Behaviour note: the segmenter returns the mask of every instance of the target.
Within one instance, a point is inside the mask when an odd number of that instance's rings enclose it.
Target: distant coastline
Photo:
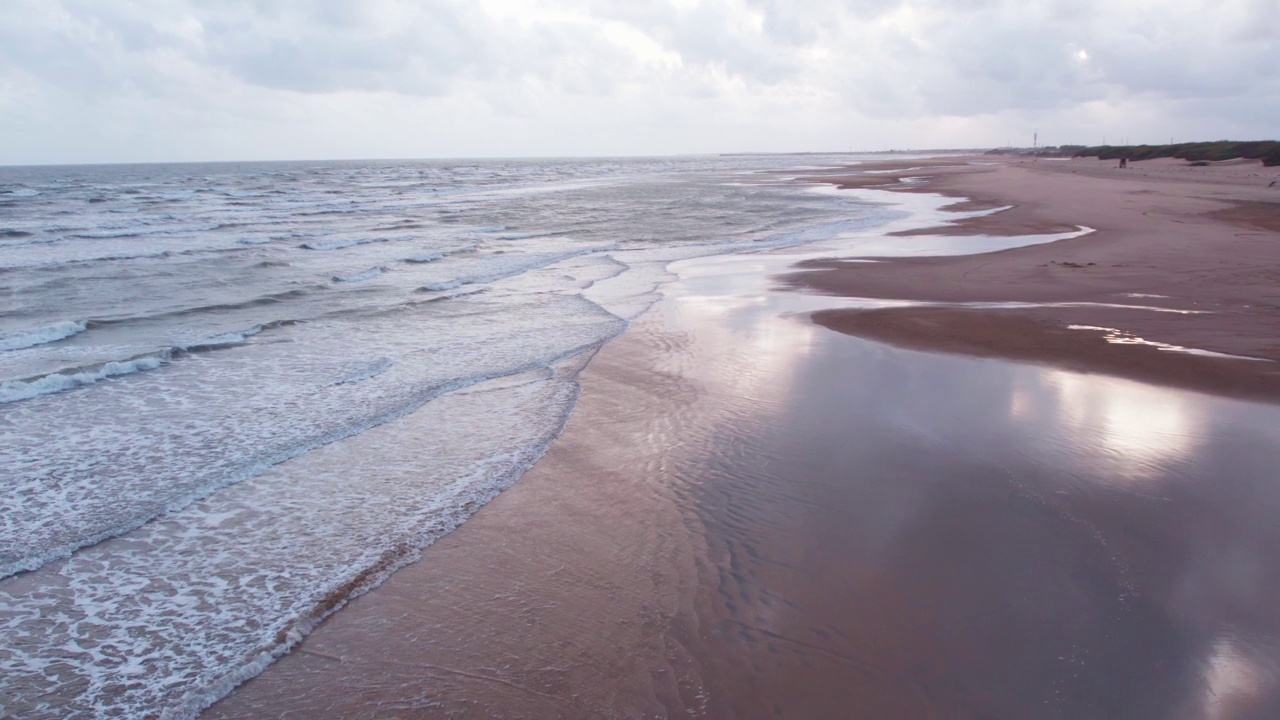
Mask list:
[[[989,150],[987,154],[1047,157],[1095,157],[1105,160],[1117,160],[1122,158],[1133,161],[1167,158],[1181,159],[1194,163],[1204,163],[1237,160],[1261,160],[1264,166],[1280,166],[1280,141],[1269,140],[1247,141],[1222,140],[1210,142],[1197,142],[1153,145],[1144,144],[1134,145],[1101,145],[1095,146],[1067,145],[1032,148],[1000,148]]]

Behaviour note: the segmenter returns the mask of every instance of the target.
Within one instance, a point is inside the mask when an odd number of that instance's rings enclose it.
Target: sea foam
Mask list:
[[[150,370],[160,367],[165,361],[163,357],[150,356],[130,360],[109,362],[94,370],[66,374],[56,373],[28,381],[11,381],[0,384],[0,405],[33,398],[96,383],[108,378]]]
[[[61,321],[37,327],[20,330],[6,334],[0,336],[0,351],[21,349],[58,341],[85,331],[87,327],[86,321]]]
[[[573,408],[577,373],[594,351],[652,303],[673,259],[822,239],[853,216],[842,198],[813,195],[794,183],[731,184],[739,175],[790,162],[781,158],[590,161],[157,166],[76,170],[73,185],[34,178],[46,195],[32,202],[1,195],[6,227],[31,229],[35,237],[6,234],[0,268],[33,268],[22,280],[28,327],[60,318],[93,318],[83,339],[10,353],[6,440],[1,444],[0,591],[7,612],[0,641],[0,714],[37,718],[151,715],[186,719],[284,652],[342,602],[376,584],[509,485],[546,449]],[[0,184],[12,190],[29,174],[59,175],[72,171],[0,168]],[[387,269],[380,279],[353,286],[331,283],[370,272]],[[108,215],[126,201],[134,215]]]

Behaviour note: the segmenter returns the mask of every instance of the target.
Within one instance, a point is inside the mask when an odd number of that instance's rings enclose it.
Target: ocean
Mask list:
[[[0,715],[28,718],[189,718],[285,652],[345,601],[376,586],[520,478],[564,428],[578,397],[577,376],[598,350],[657,300],[673,261],[820,242],[890,221],[903,212],[792,181],[787,171],[850,164],[850,156],[744,156],[629,159],[377,161],[0,168],[0,647]]]

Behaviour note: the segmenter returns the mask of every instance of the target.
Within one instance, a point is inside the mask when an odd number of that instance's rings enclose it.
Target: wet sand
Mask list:
[[[818,311],[811,315],[816,323],[836,331],[919,350],[1002,358],[1048,365],[1086,373],[1093,372],[1250,400],[1280,401],[1280,363],[1242,358],[1219,357],[1175,351],[1141,342],[1141,338],[1116,333],[1109,327],[1087,325],[1102,320],[1124,327],[1126,318],[1137,314],[1141,324],[1143,312],[1055,307],[1011,310],[927,307],[854,310],[838,309]],[[1184,317],[1159,319],[1170,331],[1162,336],[1178,337]]]
[[[748,256],[687,262],[665,300],[600,352],[581,376],[583,397],[564,434],[522,480],[381,587],[339,611],[295,650],[206,712],[208,718],[594,717],[1251,718],[1280,716],[1280,563],[1273,552],[1280,540],[1280,407],[1004,358],[1008,353],[922,352],[828,329],[809,320],[814,298],[774,287],[772,263]]]
[[[1078,369],[1117,373],[1199,389],[1274,398],[1280,388],[1280,370],[1272,363],[1234,366],[1223,374],[1250,377],[1246,382],[1184,382],[1183,378],[1199,375],[1203,361],[1186,358],[1182,369],[1169,360],[1153,364],[1149,374],[1134,369],[1133,350],[1091,343],[1098,351],[1063,352],[1051,336],[1072,324],[1116,329],[1155,342],[1280,362],[1280,187],[1267,187],[1280,173],[1253,160],[1198,168],[1176,160],[1145,161],[1123,171],[1112,162],[1092,159],[1019,161],[973,157],[983,165],[941,164],[924,168],[884,166],[876,176],[880,188],[910,193],[934,192],[965,200],[951,209],[1008,208],[985,216],[964,218],[942,227],[916,229],[899,234],[970,236],[1059,232],[1081,225],[1096,229],[1095,233],[1062,242],[971,256],[892,259],[874,264],[813,260],[787,279],[796,286],[833,295],[958,303],[989,302],[1078,303],[1154,306],[1183,312],[1169,313],[1106,307],[1039,308],[1021,313],[1028,322],[994,322],[968,347],[952,338],[940,341],[935,349],[1054,362],[1056,357]],[[856,310],[824,315],[826,326],[864,333],[874,323],[874,337],[924,349],[934,334],[922,319],[934,309],[900,309],[858,319]],[[1033,358],[1018,348],[1038,325],[1049,350]],[[840,176],[827,173],[809,180],[847,186]],[[908,176],[918,180],[910,185],[893,184]]]
[[[569,426],[543,459],[514,486],[424,553],[424,558],[329,618],[296,649],[203,714],[201,718],[658,717],[674,715],[677,708],[698,706],[702,683],[671,629],[697,621],[690,607],[699,575],[694,556],[704,554],[682,516],[666,448],[679,445],[689,433],[686,400],[696,395],[683,376],[657,369],[669,359],[668,339],[632,333],[604,347],[583,375],[583,395]]]

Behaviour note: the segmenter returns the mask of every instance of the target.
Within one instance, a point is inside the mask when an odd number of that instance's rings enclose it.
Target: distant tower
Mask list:
[[[1038,148],[1038,132],[1034,132],[1036,133],[1033,133],[1033,149]]]

